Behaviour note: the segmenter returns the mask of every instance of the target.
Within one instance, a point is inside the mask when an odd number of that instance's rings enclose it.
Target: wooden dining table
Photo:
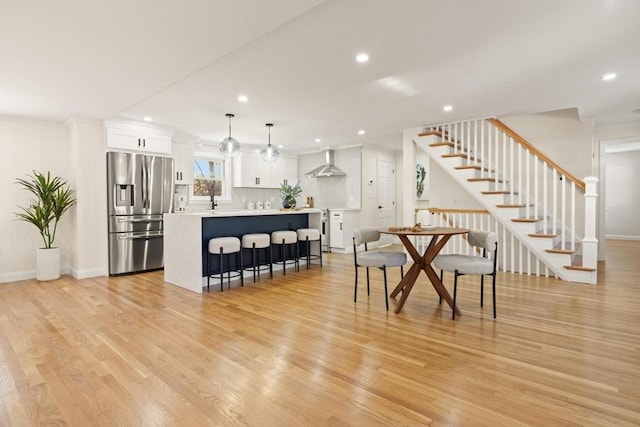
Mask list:
[[[431,265],[433,260],[446,244],[453,235],[467,234],[470,230],[462,228],[445,227],[425,228],[416,229],[412,227],[390,227],[377,230],[384,234],[390,234],[398,236],[414,263],[390,295],[393,299],[402,291],[400,299],[395,309],[395,313],[399,313],[402,309],[411,291],[419,276],[420,271],[424,271],[439,296],[443,298],[457,315],[461,314],[457,306],[454,307],[453,301],[451,296],[434,270]],[[430,242],[422,255],[418,251],[408,236],[431,236]]]

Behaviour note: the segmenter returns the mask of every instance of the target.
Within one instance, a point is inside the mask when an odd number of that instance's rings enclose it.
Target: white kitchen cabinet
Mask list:
[[[281,184],[290,185],[294,186],[298,181],[298,160],[294,158],[281,157],[274,163],[272,163],[272,183],[274,187],[279,188]]]
[[[172,147],[172,151],[174,159],[175,172],[174,175],[174,184],[189,185],[193,184],[194,178],[193,170],[194,160],[194,146],[191,144],[173,143]]]
[[[352,239],[354,230],[358,228],[360,216],[360,210],[356,209],[329,209],[329,244],[331,251],[341,253],[352,252],[353,247],[353,243]]]
[[[117,149],[140,151],[158,153],[171,153],[171,134],[161,130],[132,125],[108,126],[107,129],[107,147]]]
[[[297,159],[289,158],[280,158],[274,163],[265,162],[258,153],[243,152],[233,159],[233,186],[238,187],[261,188],[280,188],[280,183],[285,182],[291,185],[297,184]]]
[[[258,153],[241,152],[237,157],[233,158],[233,187],[271,188],[271,164],[263,161]]]

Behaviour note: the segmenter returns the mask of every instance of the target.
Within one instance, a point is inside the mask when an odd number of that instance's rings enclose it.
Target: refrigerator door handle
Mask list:
[[[164,219],[160,218],[156,219],[152,219],[146,218],[148,219],[118,219],[118,223],[134,223],[153,222],[160,222]]]
[[[164,236],[162,235],[144,235],[142,236],[118,236],[119,241],[120,240],[138,240],[142,239],[146,240],[158,238],[162,238]]]
[[[147,200],[148,194],[148,184],[147,171],[146,169],[147,165],[146,158],[143,157],[141,161],[142,181],[142,204],[143,209],[146,209],[148,204]]]

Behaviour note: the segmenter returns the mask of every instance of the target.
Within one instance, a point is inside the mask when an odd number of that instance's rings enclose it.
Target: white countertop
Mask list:
[[[226,209],[190,212],[177,212],[164,215],[177,215],[196,216],[201,218],[210,217],[224,217],[247,216],[279,215],[303,214],[314,213],[321,213],[321,209],[307,208],[296,210],[280,210],[276,209],[266,210],[259,210],[255,209],[251,210],[247,209]]]
[[[362,209],[360,208],[329,208],[326,210],[331,211],[359,211]]]

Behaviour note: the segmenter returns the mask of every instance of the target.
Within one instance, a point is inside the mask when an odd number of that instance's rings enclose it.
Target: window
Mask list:
[[[211,200],[212,190],[216,200],[231,200],[229,160],[211,153],[195,153],[193,166],[194,182],[192,189],[192,198],[195,200]]]

